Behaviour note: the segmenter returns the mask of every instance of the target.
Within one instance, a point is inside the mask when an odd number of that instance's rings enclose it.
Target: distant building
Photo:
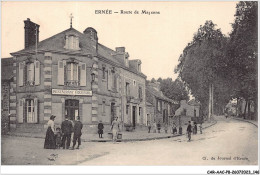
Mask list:
[[[160,82],[151,82],[146,85],[146,95],[147,105],[146,107],[148,112],[146,114],[150,116],[149,119],[152,123],[153,122],[164,124],[166,123],[169,124],[170,122],[170,116],[172,116],[174,111],[173,112],[172,108],[175,102],[165,96],[164,95],[160,89]]]
[[[118,116],[121,124],[130,122],[132,125],[137,126],[146,124],[145,83],[146,77],[141,71],[141,60],[129,60],[129,56],[124,47],[119,47],[113,50],[99,43],[97,32],[94,28],[89,27],[82,33],[76,30],[72,27],[51,37],[39,42],[39,25],[34,23],[29,18],[24,21],[25,27],[25,49],[12,53],[12,66],[9,70],[12,74],[14,82],[11,83],[10,94],[10,110],[12,126],[14,128],[29,131],[35,130],[41,132],[52,114],[56,116],[55,122],[58,126],[64,119],[67,114],[71,120],[75,120],[76,116],[80,116],[85,129],[89,132],[97,132],[96,125],[100,119],[105,125],[105,130],[108,130],[114,117]],[[2,68],[2,77],[4,73]]]

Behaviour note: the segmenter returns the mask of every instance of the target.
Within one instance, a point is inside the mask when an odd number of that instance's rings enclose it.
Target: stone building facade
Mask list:
[[[67,114],[74,121],[76,116],[80,116],[85,129],[89,132],[96,132],[99,119],[105,124],[105,130],[109,129],[113,118],[117,116],[122,125],[129,122],[137,126],[144,124],[146,114],[145,105],[145,83],[146,77],[141,71],[141,60],[129,60],[129,56],[124,47],[119,47],[114,50],[108,48],[98,42],[98,38],[97,31],[93,28],[89,27],[82,33],[76,30],[72,27],[38,43],[39,37],[39,26],[28,19],[24,21],[25,25],[25,49],[12,53],[13,59],[13,70],[14,81],[11,85],[10,102],[10,107],[11,119],[15,128],[29,131],[36,130],[42,131],[45,127],[51,115],[56,115],[55,124],[59,126]],[[26,37],[32,37],[38,42],[34,42]],[[27,28],[31,28],[29,34]],[[31,36],[36,34],[37,37]]]
[[[158,82],[151,82],[146,84],[146,90],[147,110],[147,115],[150,116],[149,121],[150,119],[150,123],[157,122],[155,123],[166,124],[170,124],[171,122],[171,117],[172,117],[174,112],[173,110],[173,106],[175,103],[174,101],[170,99],[165,96],[164,95],[160,89],[160,83]]]

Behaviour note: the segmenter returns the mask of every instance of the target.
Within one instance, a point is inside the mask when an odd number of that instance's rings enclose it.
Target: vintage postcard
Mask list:
[[[78,2],[21,1],[17,2],[3,1],[1,19],[1,160],[3,173],[77,173],[81,174],[100,173],[193,174],[259,174],[258,127],[258,1],[188,1],[182,2],[172,1],[158,2],[152,1]],[[41,167],[39,172],[39,165],[49,166]]]

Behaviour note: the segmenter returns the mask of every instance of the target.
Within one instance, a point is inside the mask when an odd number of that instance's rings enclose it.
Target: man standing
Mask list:
[[[72,123],[68,120],[68,116],[65,116],[65,121],[62,122],[61,126],[62,134],[63,132],[62,143],[63,149],[65,149],[65,141],[66,143],[66,149],[69,149],[71,140],[71,135],[73,128]]]
[[[72,148],[73,150],[76,144],[76,141],[78,141],[78,145],[76,149],[79,149],[79,147],[81,144],[81,138],[82,132],[81,132],[83,125],[80,120],[80,118],[81,117],[77,116],[77,120],[76,120],[74,125],[74,129],[73,132],[74,130],[73,143],[73,148]]]
[[[191,140],[191,136],[192,130],[191,123],[190,120],[187,128],[188,140],[189,138],[188,142],[189,141]]]

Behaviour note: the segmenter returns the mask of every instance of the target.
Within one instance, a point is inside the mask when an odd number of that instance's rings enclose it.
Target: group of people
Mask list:
[[[195,136],[197,133],[197,124],[195,121],[193,125],[191,125],[191,121],[190,120],[187,127],[187,131],[188,141],[191,141],[191,134],[192,132]],[[202,134],[202,124],[199,125],[200,130],[200,134]]]
[[[156,133],[156,130],[159,134],[161,129],[161,124],[160,122],[156,123],[155,120],[151,126],[151,124],[149,120],[148,122],[148,126],[147,124],[148,128],[148,133],[150,133],[152,129],[153,133]],[[176,124],[174,123],[172,123],[171,128],[173,134],[177,133],[177,131]],[[166,134],[168,132],[168,128],[169,128],[167,123],[164,124],[164,130]]]
[[[62,122],[61,127],[62,128],[57,127],[56,130],[54,126],[54,121],[56,116],[52,115],[51,115],[50,119],[47,124],[47,130],[44,144],[44,148],[47,149],[54,149],[58,148],[63,147],[63,149],[74,149],[76,145],[76,142],[78,142],[76,149],[79,149],[79,147],[81,144],[81,137],[82,133],[81,131],[83,127],[83,125],[80,120],[80,118],[81,117],[77,116],[76,121],[72,122],[67,115],[66,117],[65,115],[65,121]],[[71,140],[71,136],[73,133],[73,144],[72,148],[70,148]]]

